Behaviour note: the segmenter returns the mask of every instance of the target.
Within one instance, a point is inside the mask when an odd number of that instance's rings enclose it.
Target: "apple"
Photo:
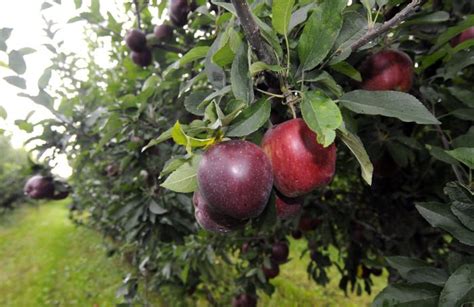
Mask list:
[[[61,200],[67,198],[69,195],[69,191],[65,190],[67,191],[56,191],[52,197],[52,199],[57,200]]]
[[[283,219],[291,219],[297,217],[300,213],[302,209],[302,205],[303,201],[302,197],[294,198],[289,198],[285,196],[278,192],[277,191],[276,196],[275,205],[278,218]]]
[[[42,199],[49,198],[53,197],[54,193],[54,186],[52,178],[39,175],[36,175],[28,179],[24,187],[24,193],[29,197],[33,199]]]
[[[298,229],[303,232],[306,232],[314,230],[319,226],[320,222],[320,220],[316,218],[311,217],[306,215],[304,215],[299,219]]]
[[[143,67],[149,66],[152,62],[152,54],[150,50],[148,49],[146,49],[140,52],[132,51],[131,54],[132,61],[137,65]]]
[[[173,0],[171,1],[170,10],[170,19],[174,25],[180,27],[184,26],[187,22],[187,16],[189,12],[190,9],[187,0]]]
[[[246,221],[237,220],[217,213],[212,211],[205,200],[202,197],[199,191],[196,191],[193,196],[193,204],[195,208],[195,217],[199,225],[204,229],[208,231],[219,233],[228,233],[238,229],[245,225]]]
[[[169,25],[165,24],[161,24],[163,25],[155,26],[154,30],[154,34],[156,38],[162,41],[168,41],[172,38],[173,32],[173,28]]]
[[[277,190],[287,197],[297,197],[308,193],[317,188],[328,184],[331,180],[335,172],[336,152],[336,146],[333,144],[325,148],[317,142],[317,136],[306,124],[303,120],[298,118],[290,120],[275,126],[268,130],[265,134],[262,143],[262,148],[270,159],[274,175],[274,183]]]
[[[370,269],[372,275],[377,276],[381,276],[383,272],[382,269],[378,268],[374,268]]]
[[[407,92],[411,89],[413,83],[414,73],[413,63],[410,57],[404,52],[396,50],[385,50],[374,54],[364,61],[359,68],[363,80],[360,88],[371,91],[382,91],[393,90]]]
[[[232,303],[232,307],[256,307],[257,305],[257,298],[253,295],[247,293],[243,293],[233,298]]]
[[[451,38],[450,44],[453,48],[462,43],[465,41],[469,40],[474,38],[474,27],[470,27],[452,39]]]
[[[137,52],[141,52],[147,49],[146,44],[146,37],[145,33],[138,29],[133,29],[126,34],[125,40],[126,44],[130,50]]]
[[[289,252],[289,248],[286,242],[277,242],[272,245],[272,250],[271,257],[272,261],[278,264],[284,263],[288,260]]]
[[[302,238],[303,234],[300,230],[295,230],[291,232],[292,237],[297,240]]]
[[[270,162],[264,152],[256,145],[247,141],[239,140],[232,140],[219,143],[209,148],[203,155],[198,168],[197,175],[197,180],[200,193],[214,212],[239,220],[244,220],[259,216],[265,208],[271,193],[273,181],[272,171]]]
[[[266,278],[268,279],[272,279],[279,275],[279,266],[275,262],[271,261],[271,267],[269,268],[264,265],[262,267],[263,272]]]

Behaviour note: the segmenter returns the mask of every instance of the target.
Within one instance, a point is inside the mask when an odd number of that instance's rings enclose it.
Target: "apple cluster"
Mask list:
[[[144,67],[148,66],[152,64],[152,50],[148,44],[147,39],[147,35],[142,31],[138,29],[133,29],[128,32],[125,38],[126,45],[131,51],[131,58],[134,63],[139,66]],[[176,27],[182,27],[187,24],[189,12],[196,8],[195,2],[190,3],[186,0],[171,0],[169,8],[169,16],[172,24]],[[163,24],[155,26],[153,33],[156,40],[161,43],[169,42],[173,37],[174,26],[164,22]]]
[[[51,199],[58,200],[65,199],[69,194],[68,190],[64,189],[56,189],[54,182],[52,177],[48,177],[39,175],[36,175],[28,179],[24,187],[24,194],[33,199]]]

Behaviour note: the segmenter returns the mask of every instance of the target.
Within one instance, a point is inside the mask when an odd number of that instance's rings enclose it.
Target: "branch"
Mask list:
[[[400,23],[412,14],[417,8],[420,4],[422,0],[411,0],[413,1],[409,4],[392,18],[381,25],[380,26],[369,29],[367,33],[356,41],[350,45],[351,51],[355,51],[365,45],[373,39],[388,31]]]
[[[135,12],[137,19],[137,21],[138,29],[142,30],[141,29],[141,21],[140,10],[138,2],[138,0],[133,0],[133,1],[135,8]]]
[[[241,25],[244,31],[245,36],[252,48],[256,53],[259,59],[267,64],[275,64],[275,60],[272,52],[269,48],[265,43],[260,34],[260,30],[253,17],[246,0],[231,0],[232,3],[235,9]]]
[[[167,51],[184,54],[186,53],[186,50],[184,50],[180,48],[172,46],[161,44],[155,44],[150,47],[160,49]]]

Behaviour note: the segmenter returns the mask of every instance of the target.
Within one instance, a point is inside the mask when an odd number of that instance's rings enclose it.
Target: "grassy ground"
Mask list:
[[[74,226],[67,218],[66,201],[46,204],[37,207],[25,206],[0,221],[0,306],[113,306],[121,301],[115,297],[115,293],[128,269],[118,257],[106,257],[102,239],[99,234],[86,228]],[[259,306],[368,306],[374,296],[359,296],[351,295],[347,298],[337,287],[337,277],[326,288],[317,286],[309,280],[305,271],[307,259],[299,260],[299,255],[305,244],[300,241],[293,241],[291,254],[293,260],[281,267],[281,275],[271,282],[278,288],[272,298],[262,296]],[[385,285],[383,278],[375,281],[374,293],[380,291]]]

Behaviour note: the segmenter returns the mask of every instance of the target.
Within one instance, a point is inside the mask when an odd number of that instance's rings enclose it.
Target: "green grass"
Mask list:
[[[118,258],[106,258],[105,251],[100,235],[85,228],[78,228],[67,219],[66,201],[46,204],[37,207],[25,206],[12,214],[4,217],[0,223],[0,306],[92,306],[96,304],[100,306],[113,306],[120,301],[115,296],[115,292],[120,285],[122,278],[126,271],[121,264]]]
[[[25,205],[13,213],[0,219],[0,306],[113,306],[122,301],[115,297],[115,293],[129,269],[118,256],[106,257],[106,249],[100,234],[95,231],[73,225],[67,217],[67,201],[53,202],[37,206]],[[339,277],[335,269],[329,272],[333,279],[328,287],[319,286],[309,279],[306,273],[306,266],[309,260],[307,255],[302,259],[298,258],[306,244],[301,240],[292,242],[291,261],[281,266],[281,275],[271,281],[277,288],[272,298],[262,295],[258,306],[368,306],[376,294],[359,296],[351,295],[347,297],[337,288]],[[385,285],[384,277],[375,280],[374,293],[379,292]],[[159,300],[154,297],[152,306],[159,306]]]

